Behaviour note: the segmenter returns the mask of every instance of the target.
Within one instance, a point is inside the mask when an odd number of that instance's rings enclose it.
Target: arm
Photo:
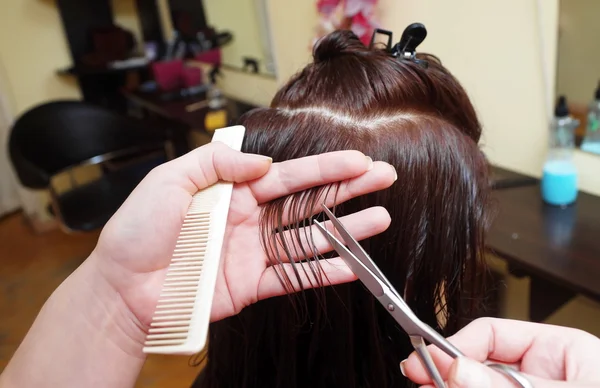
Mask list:
[[[98,273],[94,267],[94,260],[88,259],[57,288],[46,302],[17,351],[0,377],[0,388],[27,387],[89,387],[108,386],[117,388],[122,387],[133,387],[145,360],[145,355],[141,352],[144,335],[142,329],[134,324],[135,320],[116,292]]]

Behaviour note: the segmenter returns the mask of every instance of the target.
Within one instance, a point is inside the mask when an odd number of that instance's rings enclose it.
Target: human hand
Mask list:
[[[342,151],[272,164],[270,159],[262,156],[239,153],[220,143],[211,143],[154,169],[139,185],[103,229],[96,248],[90,258],[101,274],[117,292],[135,324],[127,326],[129,331],[133,325],[143,331],[150,323],[179,232],[193,194],[221,179],[236,182],[232,196],[225,239],[211,316],[213,321],[236,314],[246,306],[259,300],[285,293],[274,269],[268,262],[260,242],[258,219],[261,208],[265,202],[308,188],[334,182],[343,181],[336,199],[340,203],[351,198],[388,187],[395,181],[395,170],[385,162],[372,162],[358,151]],[[389,214],[382,208],[369,208],[341,219],[357,239],[363,239],[384,231],[390,224]],[[351,281],[356,278],[339,258],[321,262],[329,281],[333,284]],[[333,249],[320,233],[314,233],[317,250],[323,253]],[[334,205],[332,196],[325,200],[328,206]],[[144,338],[139,332],[134,334],[136,338]],[[283,220],[291,223],[295,220]]]
[[[460,349],[468,358],[453,359],[441,350],[431,345],[428,348],[442,376],[448,383],[449,388],[484,388],[488,387],[509,388],[518,387],[509,378],[481,363],[487,360],[513,366],[524,374],[534,387],[563,388],[596,387],[600,385],[600,369],[597,364],[600,353],[600,339],[581,330],[551,325],[493,318],[481,318],[472,322],[448,340]],[[414,382],[429,387],[433,387],[432,382],[415,353],[401,363],[402,372]]]

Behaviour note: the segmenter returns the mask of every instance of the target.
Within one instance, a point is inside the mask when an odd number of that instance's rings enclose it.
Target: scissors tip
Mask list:
[[[327,215],[330,219],[335,218],[332,211],[327,207],[325,203],[323,203],[322,206],[323,210]]]

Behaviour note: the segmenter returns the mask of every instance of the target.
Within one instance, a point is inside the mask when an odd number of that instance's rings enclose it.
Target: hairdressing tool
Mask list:
[[[199,352],[205,347],[212,304],[233,187],[233,182],[219,182],[198,192],[193,196],[182,226],[166,276],[143,350],[146,353],[191,355]],[[244,126],[233,126],[216,130],[211,141],[220,141],[236,150],[240,151],[245,131]]]
[[[426,347],[424,339],[438,347],[453,358],[463,356],[463,353],[432,328],[418,318],[364,250],[329,209],[323,204],[323,209],[333,225],[348,247],[342,243],[318,221],[314,221],[315,225],[319,228],[330,242],[335,250],[357,277],[388,311],[409,336],[412,344],[428,373],[438,388],[444,388],[445,384]],[[504,365],[487,363],[489,367],[493,368],[510,377],[523,388],[533,388],[530,382],[519,372]]]
[[[421,65],[426,69],[429,65],[428,61],[423,59],[418,59],[416,56],[416,49],[425,39],[427,35],[427,31],[425,27],[422,23],[413,23],[406,27],[399,42],[392,46],[392,32],[387,30],[379,29],[374,30],[369,47],[372,48],[375,42],[375,38],[377,34],[382,34],[387,36],[386,51],[393,57],[403,60],[409,60]]]

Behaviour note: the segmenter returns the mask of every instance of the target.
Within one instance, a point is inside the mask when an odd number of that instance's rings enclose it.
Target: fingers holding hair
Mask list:
[[[284,196],[310,188],[330,183],[337,182],[356,177],[363,174],[371,168],[373,162],[359,151],[339,151],[304,157],[275,163],[268,173],[259,180],[251,183],[251,188],[259,204],[265,203]]]
[[[339,151],[274,164],[268,174],[257,180],[248,184],[259,203],[285,197],[277,206],[267,206],[265,232],[271,235],[262,241],[268,252],[266,256],[268,266],[263,278],[260,295],[269,297],[308,288],[351,281],[356,278],[341,261],[341,267],[333,267],[330,261],[322,260],[311,260],[314,256],[330,252],[332,247],[327,238],[313,225],[307,224],[312,216],[322,211],[322,203],[330,207],[356,197],[390,187],[397,178],[395,169],[386,162],[373,162],[362,153],[355,151]],[[342,217],[341,221],[358,240],[364,239],[383,232],[391,222],[389,215],[384,208],[375,207]],[[325,226],[331,230],[330,222],[325,222]],[[312,191],[303,191],[314,187],[320,188]],[[299,196],[289,196],[297,192]],[[291,225],[291,229],[281,230]],[[303,263],[295,263],[299,259]]]
[[[392,166],[383,162],[374,162],[359,151],[339,151],[290,160],[273,164],[271,158],[260,155],[239,152],[220,142],[214,142],[199,147],[178,158],[168,162],[154,169],[152,173],[154,179],[161,179],[167,182],[176,182],[192,194],[221,180],[238,183],[249,182],[249,187],[257,201],[260,204],[300,191],[318,186],[341,182],[337,200],[338,203],[357,196],[389,187],[396,180],[396,173]],[[323,200],[329,207],[334,205],[333,193]]]
[[[316,226],[312,225],[294,229],[290,229],[280,233],[277,239],[277,255],[285,262],[303,260],[315,252],[319,254],[324,254],[332,251],[333,248],[330,242]],[[372,207],[346,216],[340,217],[339,220],[354,238],[359,241],[383,232],[388,228],[391,222],[391,218],[385,208],[381,207]],[[321,223],[339,239],[344,240],[335,229],[330,221],[326,221]],[[283,247],[282,241],[286,241],[288,248]]]
[[[279,226],[289,226],[310,218],[323,211],[322,204],[330,208],[357,197],[388,188],[396,181],[396,170],[386,162],[374,162],[370,169],[358,176],[348,178],[341,181],[330,182],[326,181],[313,181],[316,185],[314,189],[304,191],[300,193],[294,192],[287,193],[282,205],[277,209]],[[250,186],[263,180],[262,178],[248,184]],[[272,166],[274,170],[279,167],[277,163]],[[350,174],[346,172],[340,172],[340,174]],[[294,193],[298,195],[289,195]]]
[[[264,272],[259,283],[257,294],[258,300],[269,298],[277,296],[288,295],[291,290],[287,287],[291,285],[294,292],[317,287],[327,286],[346,283],[356,280],[356,276],[347,266],[341,258],[336,257],[332,259],[320,259],[318,265],[314,262],[305,262],[293,264],[289,263],[280,264],[268,267]],[[317,278],[312,272],[317,271],[322,275]],[[289,279],[289,284],[283,283],[281,279]]]
[[[258,291],[258,298],[261,299],[288,294],[291,291],[299,291],[305,289],[344,283],[356,280],[355,276],[342,259],[338,258],[304,261],[304,253],[299,253],[291,259],[303,261],[292,263],[288,260],[271,266],[267,266],[260,280]],[[391,221],[389,215],[383,207],[372,207],[339,219],[355,238],[361,240],[383,232],[389,225]],[[326,237],[314,225],[306,228],[301,235],[307,235],[309,240],[312,232],[312,240],[314,244],[314,249],[320,254],[332,251],[332,247]],[[304,251],[311,255],[313,251],[305,238],[302,242]],[[331,223],[328,221],[323,223],[328,229],[332,230]],[[281,281],[286,278],[289,282]],[[279,252],[283,253],[282,257],[285,257],[285,252]],[[283,233],[291,233],[287,231]]]
[[[340,202],[366,193],[389,187],[396,180],[396,173],[392,166],[384,162],[374,162],[362,153],[358,151],[337,151],[295,159],[273,164],[269,172],[259,179],[250,183],[250,187],[259,204],[263,203],[314,187],[335,183],[342,182],[338,195]],[[332,206],[332,199],[328,199]]]

